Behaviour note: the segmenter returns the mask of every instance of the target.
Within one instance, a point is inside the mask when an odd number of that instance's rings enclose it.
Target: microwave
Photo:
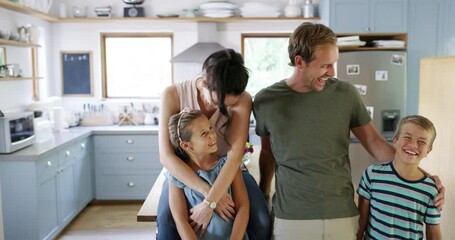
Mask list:
[[[19,150],[32,144],[35,142],[35,135],[33,121],[35,115],[31,112],[17,112],[13,113],[6,113],[0,115],[0,153],[10,153]]]

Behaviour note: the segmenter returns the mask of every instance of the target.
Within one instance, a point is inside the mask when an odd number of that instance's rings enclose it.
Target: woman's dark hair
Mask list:
[[[224,49],[213,53],[204,61],[202,69],[205,75],[210,93],[215,92],[217,96],[220,112],[229,119],[226,124],[230,124],[230,118],[226,107],[224,103],[226,94],[230,94],[239,95],[244,92],[248,83],[249,75],[248,69],[244,65],[243,57],[232,49]]]
[[[174,148],[175,154],[185,162],[189,161],[189,156],[180,146],[180,142],[184,141],[186,142],[191,141],[192,133],[189,127],[195,119],[205,116],[199,111],[195,110],[188,112],[182,111],[181,113],[175,114],[170,118],[168,125],[169,138]]]

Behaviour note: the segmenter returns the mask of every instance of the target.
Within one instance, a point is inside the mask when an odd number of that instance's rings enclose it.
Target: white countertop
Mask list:
[[[53,138],[47,141],[33,144],[21,150],[8,154],[0,154],[0,161],[9,161],[14,160],[21,161],[19,160],[26,161],[37,160],[54,150],[62,147],[66,144],[92,135],[100,134],[105,135],[110,134],[114,135],[125,134],[158,134],[158,125],[123,126],[112,125],[108,126],[99,126],[81,127],[77,127],[66,129],[61,132],[53,132]]]

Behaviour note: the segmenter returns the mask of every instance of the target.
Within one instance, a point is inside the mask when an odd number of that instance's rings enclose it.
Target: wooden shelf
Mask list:
[[[18,41],[2,39],[0,39],[0,45],[10,46],[23,47],[41,47],[40,45],[36,44],[27,43]]]
[[[5,77],[7,78],[0,77],[0,81],[10,81],[27,80],[38,80],[43,78],[41,77]]]
[[[129,17],[131,18],[125,17],[126,18],[120,17],[114,18],[63,18],[58,19],[58,22],[67,23],[74,23],[95,22],[118,21],[122,21],[126,22],[131,21],[171,21],[194,22],[229,22],[262,21],[316,21],[321,20],[318,18],[246,18],[240,17],[218,18],[208,18],[204,17],[188,18],[174,17],[176,18],[168,18],[146,17]]]
[[[337,34],[337,37],[354,36],[359,36],[360,41],[365,41],[367,45],[361,47],[357,46],[339,46],[340,51],[407,51],[407,33],[367,33],[363,34],[353,33],[347,33],[345,34]],[[399,40],[404,41],[406,47],[376,47],[372,45],[372,40]]]
[[[8,0],[0,0],[0,7],[1,7],[14,11],[22,13],[39,18],[45,20],[45,21],[54,22],[58,21],[58,18],[55,17],[40,11],[33,9],[17,3],[12,2]]]

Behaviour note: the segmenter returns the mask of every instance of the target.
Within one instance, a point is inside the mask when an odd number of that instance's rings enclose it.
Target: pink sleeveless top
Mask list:
[[[180,105],[180,110],[187,108],[195,110],[201,110],[197,98],[197,93],[198,95],[196,84],[197,79],[193,79],[195,80],[190,80],[181,82],[176,84],[177,92],[179,97]],[[229,144],[226,142],[225,138],[224,133],[226,129],[223,125],[228,119],[221,113],[218,108],[215,113],[209,119],[217,134],[217,142],[218,148],[217,155],[224,156],[230,148]],[[228,111],[230,115],[230,109],[228,107]]]

